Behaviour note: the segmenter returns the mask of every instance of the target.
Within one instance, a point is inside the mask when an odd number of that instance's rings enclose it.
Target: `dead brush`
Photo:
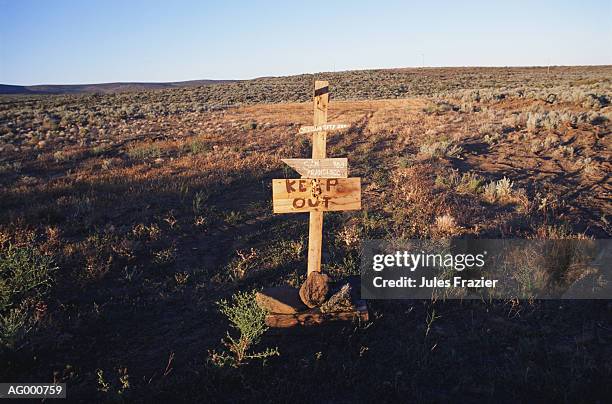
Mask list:
[[[444,214],[435,218],[435,222],[433,227],[432,232],[434,236],[443,237],[451,237],[461,233],[462,228],[457,224],[456,220],[452,215],[448,214]]]
[[[190,276],[189,273],[185,272],[178,272],[174,274],[174,278],[177,284],[177,285],[181,286],[186,284],[187,283]]]
[[[526,123],[527,130],[532,133],[536,132],[538,129],[542,127],[542,120],[543,114],[536,112],[530,112],[529,111],[528,116]]]
[[[532,153],[536,153],[536,154],[544,150],[544,146],[542,141],[538,139],[533,139],[530,144],[529,149]]]
[[[352,224],[342,228],[338,233],[337,237],[347,248],[351,249],[356,248],[359,244],[361,240],[361,231],[356,225]]]
[[[245,252],[238,250],[236,252],[237,257],[228,264],[227,272],[230,280],[233,282],[237,282],[242,280],[246,278],[251,271],[258,267],[259,261],[259,253],[253,247],[247,252]]]
[[[161,155],[161,151],[160,147],[154,144],[142,144],[140,145],[133,145],[128,148],[127,153],[132,159],[139,160],[143,160],[153,158],[159,158]]]
[[[463,148],[457,145],[450,141],[446,140],[447,141],[438,141],[421,145],[419,152],[419,156],[426,158],[459,158],[463,152]]]
[[[555,134],[551,134],[547,135],[543,142],[543,147],[546,149],[550,149],[550,148],[558,146],[560,144],[561,140],[559,136]]]
[[[491,123],[483,123],[478,129],[478,133],[481,135],[488,135],[499,132],[501,128],[497,125],[495,125]]]
[[[560,156],[568,158],[573,158],[575,153],[575,150],[573,146],[566,145],[562,145],[558,147],[556,151]]]
[[[500,180],[491,182],[484,187],[483,196],[486,201],[490,203],[503,202],[501,203],[511,201],[513,184],[508,178],[504,177]]]
[[[160,266],[167,266],[171,264],[176,260],[177,256],[177,249],[174,244],[169,247],[153,252],[153,263]]]
[[[391,180],[390,196],[397,207],[393,210],[391,223],[386,226],[391,228],[397,238],[417,238],[431,236],[431,218],[448,209],[447,193],[441,192],[434,192],[433,187],[434,181],[429,173],[434,171],[433,164],[420,164],[408,169],[392,171]]]
[[[460,194],[478,194],[481,190],[483,181],[482,177],[475,173],[471,172],[464,173],[460,175],[458,170],[445,170],[445,171],[437,175],[435,181],[435,185],[439,187],[456,190],[455,191]]]
[[[449,189],[452,189],[458,186],[461,180],[458,170],[451,170],[449,171],[445,171],[441,173],[436,175],[435,184],[436,186]]]
[[[518,205],[518,212],[525,214],[529,213],[534,206],[525,189],[521,188],[514,192],[512,196],[512,200]]]
[[[506,117],[502,119],[502,126],[504,131],[507,132],[514,130],[521,127],[525,125],[526,121],[525,122],[524,114],[513,114],[511,115]]]
[[[79,244],[78,248],[82,255],[85,262],[85,272],[84,277],[89,280],[99,278],[111,270],[115,266],[118,257],[112,248],[118,240],[113,236],[108,234],[92,234]]]
[[[152,241],[158,240],[161,234],[161,230],[157,224],[153,223],[147,226],[147,225],[140,223],[132,227],[132,235],[138,239],[144,239]]]
[[[585,157],[578,160],[577,164],[581,167],[583,173],[588,175],[589,174],[593,174],[597,173],[599,169],[597,164],[596,161],[589,157]]]
[[[532,237],[533,239],[550,240],[561,240],[570,239],[585,240],[589,239],[587,236],[581,233],[576,234],[572,233],[570,225],[566,223],[562,223],[560,224],[542,224],[537,227],[533,236]]]
[[[136,258],[136,251],[140,249],[140,242],[136,241],[125,238],[121,238],[118,242],[112,244],[111,248],[114,254],[128,261],[130,261]]]
[[[495,133],[491,134],[486,134],[483,139],[485,143],[486,143],[491,146],[500,143],[503,139],[503,135],[500,133]]]

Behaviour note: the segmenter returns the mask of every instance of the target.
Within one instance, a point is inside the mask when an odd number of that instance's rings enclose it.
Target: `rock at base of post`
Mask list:
[[[319,272],[311,272],[307,277],[307,278],[300,288],[299,293],[301,300],[305,305],[311,308],[319,306],[327,300],[329,294],[331,278],[327,275]]]
[[[349,277],[335,283],[331,283],[329,287],[332,297],[321,306],[290,314],[268,314],[266,317],[266,323],[269,327],[278,328],[288,328],[298,326],[312,326],[345,321],[354,321],[365,322],[369,321],[369,315],[366,301],[359,298],[360,284],[360,277]],[[330,310],[326,313],[322,310]]]
[[[307,308],[300,299],[299,293],[297,289],[287,285],[272,287],[265,288],[256,294],[255,299],[258,305],[262,308],[271,313],[286,314],[294,314],[306,310]]]
[[[355,310],[355,306],[352,300],[351,293],[352,292],[350,284],[346,283],[340,290],[332,295],[329,300],[328,300],[320,306],[321,313],[344,312],[349,312]]]

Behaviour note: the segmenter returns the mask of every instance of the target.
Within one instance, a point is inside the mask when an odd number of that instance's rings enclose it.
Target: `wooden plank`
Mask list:
[[[356,210],[361,209],[361,183],[359,178],[309,179],[273,179],[273,207],[274,213],[293,213],[314,212]]]
[[[304,134],[316,132],[340,130],[345,129],[350,127],[350,124],[332,123],[325,124],[314,126],[304,126],[299,129],[299,134]]]
[[[323,211],[311,211],[309,218],[309,233],[308,256],[308,266],[307,273],[316,272],[320,272],[321,268],[322,235],[323,223]],[[315,81],[314,90],[314,110],[313,125],[316,126],[327,123],[327,117],[329,98],[329,83],[326,81]],[[312,134],[312,159],[322,159],[326,158],[326,132],[316,132]]]
[[[356,308],[352,311],[329,313],[322,313],[319,308],[314,308],[304,312],[292,314],[268,314],[265,319],[267,326],[275,328],[286,328],[298,326],[308,326],[319,325],[326,322],[343,321],[363,321],[365,322],[369,320],[369,316],[366,300],[358,300],[356,303]]]
[[[282,161],[294,169],[304,178],[348,178],[348,162],[347,158],[328,158],[326,159],[282,159]]]

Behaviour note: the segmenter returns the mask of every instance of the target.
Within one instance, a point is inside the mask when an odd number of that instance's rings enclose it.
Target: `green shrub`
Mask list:
[[[189,145],[189,149],[192,154],[197,154],[207,152],[211,150],[212,150],[212,146],[208,143],[204,141],[196,139],[192,141],[191,141]]]
[[[414,160],[410,157],[403,156],[398,158],[398,166],[401,168],[410,168],[414,164]]]
[[[222,342],[226,349],[223,353],[214,351],[210,352],[210,361],[217,366],[228,366],[238,367],[252,359],[265,359],[269,357],[280,355],[277,348],[272,349],[268,348],[260,352],[252,352],[252,348],[260,342],[261,338],[268,328],[265,323],[266,311],[258,306],[255,300],[256,291],[249,292],[239,292],[233,295],[231,303],[225,300],[217,302],[220,311],[227,317],[230,322],[230,327],[237,331],[238,337],[232,337],[228,331],[226,338]]]
[[[19,338],[26,332],[29,321],[26,305],[26,299],[40,298],[47,292],[52,282],[51,274],[55,269],[51,258],[42,254],[36,249],[32,247],[17,247],[9,243],[8,245],[3,245],[0,251],[0,346],[13,347]]]
[[[103,154],[107,152],[111,149],[109,145],[106,145],[102,144],[104,145],[99,145],[92,148],[91,150],[91,154],[95,156],[98,156]]]
[[[102,369],[96,369],[97,381],[97,390],[103,393],[108,394],[111,401],[124,402],[124,395],[127,394],[130,387],[129,375],[126,368],[119,368],[117,371],[117,377],[116,381],[112,378],[108,379],[106,378]]]
[[[147,145],[133,146],[128,149],[128,155],[132,158],[136,159],[157,158],[161,156],[161,151],[159,147],[152,144]]]
[[[245,214],[239,211],[230,211],[228,212],[223,213],[223,219],[227,224],[232,225],[236,225],[243,221]]]
[[[460,178],[457,170],[453,170],[447,171],[441,173],[436,176],[435,183],[436,186],[444,188],[455,188],[459,183],[461,178]]]
[[[0,347],[5,347],[10,348],[14,347],[19,340],[28,332],[28,317],[27,312],[18,308],[7,310],[5,314],[0,315]]]
[[[475,194],[480,192],[482,188],[483,184],[483,178],[477,174],[470,172],[463,174],[456,189],[458,193]]]
[[[199,190],[194,196],[192,202],[192,207],[194,214],[199,215],[205,211],[206,207],[206,202],[210,196],[209,192],[206,190]]]

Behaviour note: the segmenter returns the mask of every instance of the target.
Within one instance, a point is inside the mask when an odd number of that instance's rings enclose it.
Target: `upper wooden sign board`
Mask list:
[[[335,123],[329,123],[325,124],[313,126],[304,126],[299,129],[299,134],[304,134],[318,132],[332,131],[337,130],[345,129],[351,126],[347,124]]]
[[[360,178],[337,178],[333,179],[273,179],[273,213],[291,213],[357,210],[361,209],[361,185]]]
[[[294,169],[304,178],[346,178],[348,175],[348,162],[346,158],[327,158],[325,159],[282,159],[282,161]]]

